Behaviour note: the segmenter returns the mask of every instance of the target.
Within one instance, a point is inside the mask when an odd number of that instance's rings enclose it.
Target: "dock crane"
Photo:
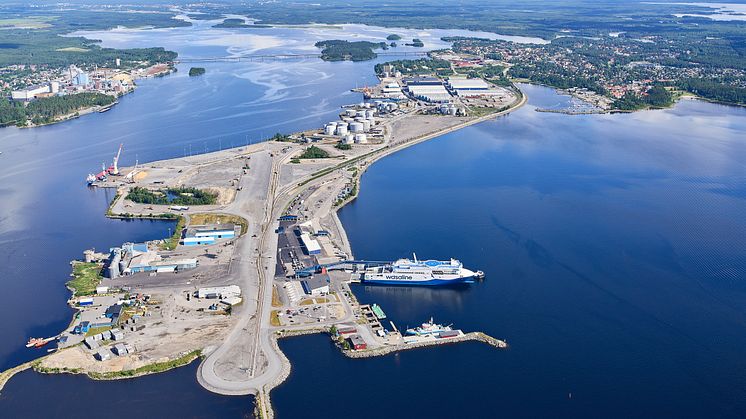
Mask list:
[[[105,180],[110,175],[119,175],[120,173],[118,168],[118,164],[121,153],[123,146],[121,142],[118,151],[116,155],[113,159],[112,164],[107,168],[105,163],[102,163],[102,171],[97,174],[89,174],[86,179],[89,186],[94,184],[95,181],[101,181]]]
[[[121,153],[123,147],[123,143],[120,143],[120,145],[117,154],[114,158],[112,164],[108,169],[108,173],[112,175],[119,175],[118,163]]]

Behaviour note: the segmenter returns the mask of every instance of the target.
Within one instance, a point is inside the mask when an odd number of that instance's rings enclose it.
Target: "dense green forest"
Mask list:
[[[190,77],[199,76],[205,74],[205,68],[199,67],[191,67],[188,74]]]
[[[509,75],[514,78],[531,80],[533,82],[562,89],[574,87],[584,88],[602,94],[606,93],[604,88],[596,81],[566,70],[552,63],[544,63],[536,65],[517,64],[510,68]]]
[[[330,157],[328,152],[318,147],[314,146],[310,146],[298,157],[301,159],[315,159],[326,158]]]
[[[405,44],[406,46],[419,47],[424,47],[424,44],[420,39],[414,38],[412,42],[411,43],[407,43]]]
[[[356,41],[352,42],[344,40],[329,40],[316,42],[315,46],[322,49],[321,58],[326,61],[341,61],[345,60],[358,61],[363,61],[370,60],[377,57],[377,54],[372,50],[380,48],[387,49],[387,44],[383,42],[379,43],[364,41]]]
[[[113,96],[97,93],[81,93],[73,95],[55,96],[34,100],[24,107],[23,104],[11,101],[5,98],[0,99],[0,126],[14,125],[26,125],[27,121],[37,124],[44,124],[52,122],[58,117],[76,112],[83,109],[95,106],[104,106],[112,104],[116,100]]]
[[[746,105],[746,88],[725,85],[713,80],[695,79],[688,79],[677,82],[677,86],[681,89],[711,100],[719,102]]]
[[[133,187],[129,192],[126,198],[127,199],[137,203],[146,204],[165,205],[169,204],[176,205],[208,205],[215,204],[217,198],[217,194],[212,192],[206,191],[200,189],[187,187],[169,188],[164,191],[154,191],[141,187]]]
[[[213,27],[218,28],[240,28],[253,27],[253,25],[247,24],[244,19],[234,18],[229,18],[224,20],[220,23],[213,26]],[[267,26],[262,24],[262,27],[269,27]]]
[[[674,100],[673,95],[665,87],[657,84],[650,88],[646,94],[639,96],[632,93],[628,93],[614,102],[614,108],[621,110],[635,110],[649,108],[663,108],[672,105]]]
[[[16,64],[36,64],[57,67],[73,64],[79,65],[94,64],[101,66],[113,67],[115,58],[120,58],[124,68],[134,66],[141,62],[167,62],[176,59],[176,53],[159,48],[144,48],[119,50],[110,48],[102,48],[98,45],[99,41],[78,37],[59,36],[81,30],[104,30],[119,26],[132,27],[142,27],[146,26],[159,28],[185,26],[191,26],[189,22],[173,19],[174,13],[139,13],[135,11],[123,11],[111,10],[106,13],[84,9],[68,11],[62,9],[40,7],[33,9],[0,5],[0,63],[0,67]],[[12,23],[3,27],[3,21]]]
[[[442,76],[448,76],[454,74],[451,68],[450,62],[446,60],[436,59],[432,59],[422,58],[424,59],[406,60],[398,60],[377,64],[375,66],[375,71],[378,75],[383,73],[383,66],[387,64],[393,66],[396,71],[400,71],[404,75],[410,75],[435,74]]]

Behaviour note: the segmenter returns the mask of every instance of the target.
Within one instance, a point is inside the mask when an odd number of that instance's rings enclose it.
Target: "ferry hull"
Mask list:
[[[466,277],[451,279],[410,280],[397,280],[377,279],[363,278],[360,283],[375,285],[395,285],[418,286],[443,286],[459,284],[469,284],[475,282],[475,277],[471,276],[472,277]]]

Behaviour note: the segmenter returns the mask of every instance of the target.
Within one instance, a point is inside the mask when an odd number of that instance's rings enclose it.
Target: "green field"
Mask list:
[[[103,277],[101,276],[102,265],[95,263],[87,263],[75,261],[73,264],[73,279],[67,282],[66,286],[74,290],[74,295],[76,296],[89,295],[94,294]]]

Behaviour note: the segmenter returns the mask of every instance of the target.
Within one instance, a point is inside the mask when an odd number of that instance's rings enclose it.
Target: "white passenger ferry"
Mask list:
[[[472,271],[463,267],[462,263],[454,258],[449,261],[426,260],[420,262],[414,254],[414,260],[406,259],[400,259],[390,264],[368,268],[361,276],[361,283],[392,285],[421,285],[425,286],[444,285],[463,283],[471,283],[485,275],[480,271]]]

